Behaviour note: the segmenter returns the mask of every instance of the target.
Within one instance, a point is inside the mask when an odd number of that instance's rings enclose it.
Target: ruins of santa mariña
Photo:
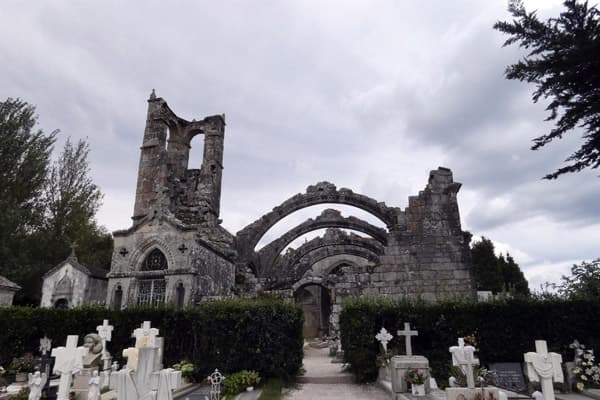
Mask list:
[[[45,291],[52,292],[53,283],[61,290],[59,296],[45,295],[46,305],[74,305],[75,284],[67,274],[87,272],[106,289],[106,305],[113,308],[170,303],[180,307],[222,297],[254,297],[260,292],[270,292],[302,305],[305,315],[305,336],[315,336],[330,333],[337,329],[337,318],[344,298],[358,295],[420,298],[431,301],[460,297],[475,297],[475,292],[470,275],[470,233],[462,231],[457,196],[461,183],[454,182],[451,170],[441,167],[431,171],[426,186],[418,195],[409,197],[407,207],[402,209],[327,182],[318,182],[280,204],[235,234],[231,233],[221,226],[220,213],[224,143],[226,122],[224,116],[218,115],[190,121],[178,117],[163,99],[153,92],[149,99],[140,157],[132,225],[128,228],[114,232],[114,249],[110,271],[104,277],[92,273],[74,259],[53,270],[52,281],[44,283]],[[332,205],[319,215],[296,226],[277,239],[257,250],[257,244],[272,226],[295,211],[318,204]],[[365,211],[381,221],[383,228],[353,216],[343,216],[334,206],[338,204],[352,206]],[[203,159],[200,169],[188,169],[188,162],[192,140],[199,135],[203,136]],[[293,249],[288,248],[293,241],[307,233],[326,228],[325,233]]]

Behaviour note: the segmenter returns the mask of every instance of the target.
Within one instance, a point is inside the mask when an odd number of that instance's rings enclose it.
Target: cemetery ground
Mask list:
[[[119,310],[88,308],[65,310],[13,307],[0,309],[0,363],[3,367],[1,399],[159,400],[184,399],[299,399],[496,400],[513,399],[578,400],[600,399],[600,368],[592,351],[599,346],[600,306],[597,301],[538,300],[527,299],[499,301],[487,303],[453,302],[430,304],[386,300],[354,299],[345,303],[340,318],[340,336],[307,341],[303,337],[303,316],[300,308],[274,299],[213,301],[190,309],[178,310],[169,307]]]

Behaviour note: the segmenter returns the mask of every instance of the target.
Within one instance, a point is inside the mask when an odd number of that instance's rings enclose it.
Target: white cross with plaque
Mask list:
[[[106,342],[110,342],[112,337],[112,332],[114,328],[112,325],[109,325],[108,320],[104,319],[102,325],[97,326],[97,330],[98,334],[102,340],[102,344],[103,348],[102,352],[102,359],[104,363],[103,369],[106,370],[110,368],[110,363],[111,359],[106,349]]]
[[[159,334],[159,330],[155,328],[151,328],[151,321],[144,321],[140,328],[135,329],[132,336],[136,338],[136,342],[135,347],[139,348],[144,347],[156,347],[156,338]]]
[[[72,375],[83,369],[83,357],[87,355],[88,349],[84,347],[77,347],[78,339],[78,335],[69,335],[67,338],[66,346],[54,348],[51,353],[51,357],[55,357],[54,373],[60,374],[60,381],[57,396],[57,400],[69,400],[69,394],[71,387]]]
[[[465,346],[463,338],[458,338],[458,346],[452,346],[449,350],[452,355],[452,361],[454,366],[459,366],[466,376],[468,388],[473,389],[475,388],[475,383],[473,367],[479,365],[479,361],[474,355],[475,348],[469,345]]]
[[[546,340],[535,340],[536,352],[531,352],[525,353],[524,358],[526,365],[526,373],[529,379],[534,382],[541,381],[541,386],[543,394],[544,400],[555,400],[553,382],[562,383],[564,378],[561,365],[562,361],[562,355],[555,353],[548,353]]]
[[[398,336],[403,336],[405,337],[405,341],[406,355],[408,356],[412,356],[412,350],[411,337],[414,336],[418,336],[418,331],[412,330],[410,328],[410,323],[406,322],[404,324],[404,330],[400,330],[396,332]]]
[[[393,338],[393,336],[383,327],[382,327],[378,334],[375,337],[381,344],[384,350],[384,353],[387,354],[387,345]]]

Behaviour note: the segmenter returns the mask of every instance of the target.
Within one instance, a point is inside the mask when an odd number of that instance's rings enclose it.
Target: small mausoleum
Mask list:
[[[86,305],[93,305],[104,304],[106,296],[107,284],[107,271],[99,268],[91,267],[80,264],[73,250],[69,257],[46,273],[43,277],[41,307],[70,308]]]
[[[0,275],[0,307],[8,307],[12,306],[13,300],[15,293],[21,289],[21,287],[15,283]]]

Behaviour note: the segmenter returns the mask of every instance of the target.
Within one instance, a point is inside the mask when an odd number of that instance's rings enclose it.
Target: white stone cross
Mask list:
[[[465,374],[467,379],[467,384],[468,388],[473,389],[475,388],[475,384],[473,366],[479,365],[479,361],[474,355],[475,348],[469,345],[465,347],[463,338],[458,338],[458,346],[452,346],[449,350],[452,355],[452,361],[454,366],[459,366]]]
[[[46,356],[47,352],[51,350],[51,346],[52,342],[47,336],[44,336],[44,337],[40,339],[40,344],[39,349],[42,355],[45,356]]]
[[[544,400],[555,400],[553,386],[553,382],[562,383],[564,379],[561,365],[562,361],[562,355],[555,353],[548,353],[546,340],[535,340],[536,352],[529,352],[524,354],[524,359],[526,363],[526,372],[529,379],[534,382],[541,381],[541,386],[544,398]]]
[[[104,363],[103,369],[105,370],[110,368],[110,363],[111,359],[106,349],[106,342],[111,341],[112,336],[112,332],[114,328],[113,326],[108,324],[108,320],[104,319],[102,325],[97,326],[97,330],[98,334],[102,340],[102,359]]]
[[[52,349],[51,356],[56,358],[53,372],[60,374],[60,380],[57,397],[57,400],[69,400],[69,394],[71,386],[72,376],[83,368],[83,357],[87,355],[88,349],[84,347],[77,347],[78,339],[78,335],[68,335],[65,347],[59,347]]]
[[[136,348],[145,347],[156,347],[156,338],[159,334],[159,330],[155,328],[151,328],[151,321],[144,321],[140,328],[135,329],[132,336],[136,338]]]
[[[387,354],[387,344],[393,339],[393,335],[392,335],[383,327],[382,327],[378,334],[375,337],[381,344],[384,350],[384,353]]]
[[[406,322],[404,324],[404,330],[400,331],[402,330],[397,331],[397,335],[400,336],[404,336],[405,338],[406,355],[408,356],[412,356],[412,348],[411,337],[414,336],[418,336],[418,331],[412,330],[410,328],[410,323]]]

